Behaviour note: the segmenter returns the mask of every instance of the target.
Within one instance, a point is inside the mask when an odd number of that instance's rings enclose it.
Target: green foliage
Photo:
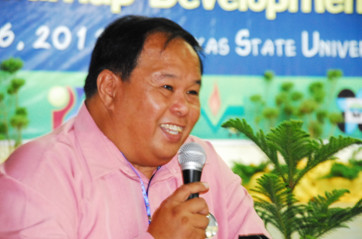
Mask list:
[[[7,138],[5,137],[8,133],[8,125],[6,123],[2,122],[0,122],[0,140],[3,140]]]
[[[293,232],[297,230],[297,226],[293,220],[289,220],[295,215],[298,210],[298,204],[296,204],[296,200],[290,190],[283,181],[277,174],[271,174],[265,174],[257,180],[258,186],[251,190],[263,196],[254,196],[255,200],[255,207],[257,211],[263,220],[266,225],[270,224],[274,226],[279,229],[282,234],[286,236],[284,237],[289,239]]]
[[[351,165],[351,167],[358,168],[361,172],[362,170],[362,160],[360,160],[350,159],[349,162]]]
[[[358,160],[357,157],[357,156],[361,151],[362,153],[362,145],[360,148],[359,146],[356,150],[355,149],[352,153],[351,157],[349,161],[350,163],[356,166],[362,167],[362,160]]]
[[[326,192],[324,196],[318,196],[314,198],[305,205],[301,205],[299,212],[298,217],[296,221],[298,228],[297,230],[301,238],[308,238],[308,236],[312,236],[315,238],[319,238],[323,235],[327,233],[342,227],[348,227],[345,223],[349,221],[354,217],[362,213],[362,199],[357,202],[353,207],[344,208],[334,207],[330,207],[334,202],[338,201],[340,197],[349,192],[348,190],[344,189],[334,190],[331,192]]]
[[[355,155],[356,156],[358,152],[362,150],[362,147],[359,147],[354,153],[353,151],[352,157],[353,158],[349,159],[348,163],[343,163],[335,162],[331,167],[330,172],[323,178],[327,178],[340,177],[345,178],[351,180],[358,178],[359,174],[362,170],[362,160],[359,160],[355,159]]]
[[[334,70],[328,70],[327,75],[328,80],[331,81],[335,81],[341,77],[343,76],[343,74],[342,70],[336,69]]]
[[[307,115],[313,113],[318,107],[318,102],[316,100],[312,99],[307,99],[303,101],[302,101],[300,106],[299,108],[299,112],[298,112],[300,116]]]
[[[25,84],[25,80],[20,78],[13,78],[10,83],[10,84],[7,89],[7,93],[10,94],[17,94],[17,93],[21,87]]]
[[[260,95],[254,95],[250,97],[250,100],[253,102],[262,102],[262,96]]]
[[[281,86],[282,93],[283,92],[290,92],[294,86],[295,85],[291,82],[284,82]]]
[[[267,108],[264,108],[263,112],[263,116],[268,119],[276,119],[278,117],[279,113],[278,109],[269,107],[265,107]]]
[[[255,128],[260,128],[268,130],[283,121],[292,119],[305,121],[304,129],[308,131],[313,138],[318,138],[322,136],[328,137],[334,134],[337,124],[343,122],[344,120],[341,112],[331,112],[330,103],[333,99],[337,80],[343,76],[343,71],[336,69],[330,69],[327,73],[326,81],[313,82],[309,84],[306,94],[296,89],[294,83],[289,81],[283,82],[280,86],[280,91],[270,98],[269,93],[275,74],[271,71],[266,71],[263,76],[265,89],[264,94],[252,95],[249,99],[254,105],[253,109]],[[326,126],[330,123],[331,127]],[[330,129],[327,133],[326,129]]]
[[[337,125],[337,124],[342,122],[344,121],[343,117],[340,113],[332,112],[334,113],[330,113],[328,116],[328,118],[331,124],[333,125]]]
[[[11,151],[12,147],[11,140],[15,140],[15,146],[20,145],[22,137],[21,135],[23,128],[27,127],[29,121],[27,116],[27,112],[25,108],[19,106],[19,92],[21,88],[25,85],[25,80],[21,78],[16,77],[16,73],[22,68],[23,64],[22,60],[18,58],[10,58],[0,63],[0,68],[2,72],[0,80],[0,139],[2,140],[6,139],[9,143],[9,150]]]
[[[13,74],[15,73],[23,67],[23,61],[21,59],[17,58],[10,58],[8,59],[3,61],[0,65],[0,69],[11,74]]]
[[[315,138],[321,136],[323,131],[321,123],[318,121],[313,120],[311,121],[310,122],[308,126],[308,130],[311,136]]]
[[[362,205],[361,200],[351,208],[345,208],[329,207],[335,202],[344,194],[348,192],[347,190],[335,190],[330,193],[326,191],[325,196],[317,196],[307,204],[302,204],[295,199],[294,190],[302,178],[312,169],[321,163],[334,158],[333,155],[342,149],[353,144],[362,144],[362,140],[349,137],[330,137],[328,141],[324,142],[320,139],[315,139],[302,129],[303,124],[301,121],[291,120],[282,122],[278,127],[272,128],[267,135],[261,129],[255,133],[245,119],[233,118],[222,124],[222,127],[235,129],[250,139],[264,152],[274,169],[271,173],[265,174],[257,181],[258,185],[252,191],[257,192],[255,206],[257,211],[267,225],[272,224],[281,232],[285,239],[291,239],[293,234],[299,234],[301,238],[319,238],[326,233],[337,228],[344,226],[346,222],[362,212]],[[302,160],[306,160],[306,164],[304,168],[298,170],[297,165]]]
[[[11,125],[15,128],[20,129],[23,127],[27,126],[28,122],[27,116],[27,112],[26,108],[22,107],[18,107],[15,112],[15,114],[11,117],[10,121]]]
[[[312,98],[315,102],[319,104],[322,103],[326,95],[325,89],[324,88],[324,84],[321,82],[315,82],[311,84],[310,83],[309,89],[310,95],[311,93]]]
[[[242,179],[242,183],[245,185],[249,183],[251,178],[254,174],[259,172],[263,172],[267,166],[267,163],[262,163],[258,165],[246,165],[239,163],[235,162],[232,168],[232,170],[235,174],[239,175]]]
[[[301,100],[304,96],[303,93],[296,91],[294,92],[292,92],[290,96],[292,101],[297,101]]]
[[[323,124],[328,114],[328,112],[324,110],[319,110],[317,111],[316,112],[316,118],[318,122],[318,123]],[[342,117],[343,116],[339,113],[335,113],[338,114]]]
[[[347,165],[340,163],[334,163],[332,166],[329,174],[325,176],[325,178],[340,177],[346,178],[352,180],[358,177],[360,170],[359,168],[351,167]]]
[[[17,133],[15,139],[15,146],[19,146],[20,145],[22,141],[21,132],[22,128],[26,127],[28,125],[29,121],[27,116],[27,112],[26,108],[22,107],[18,107],[15,112],[15,113],[10,119],[10,125],[14,128],[15,128]]]
[[[268,82],[269,82],[273,79],[274,75],[274,72],[270,71],[266,71],[264,74],[264,79]]]

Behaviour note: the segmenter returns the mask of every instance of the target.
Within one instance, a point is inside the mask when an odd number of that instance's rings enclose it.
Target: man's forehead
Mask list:
[[[189,59],[189,62],[197,62],[197,65],[200,69],[201,67],[200,59],[198,54],[195,50],[186,40],[181,37],[170,38],[170,34],[162,32],[156,32],[149,35],[146,39],[144,45],[137,62],[138,66],[142,65],[142,61],[154,61],[154,65],[159,60],[173,61],[177,59],[174,58],[182,58],[182,56],[188,55]]]
[[[193,47],[186,40],[180,36],[174,36],[173,37],[171,33],[163,32],[154,32],[150,34],[149,34],[146,39],[143,48],[147,47],[147,46],[155,44],[156,45],[163,51],[167,49],[167,47],[171,44],[177,44],[187,46],[185,47],[192,49],[197,55],[197,53]]]
[[[185,42],[186,44],[186,41],[180,37],[171,38],[170,34],[163,32],[154,32],[147,36],[147,37],[144,44],[144,48],[148,46],[149,45],[155,45],[159,46],[162,50],[166,49],[169,44],[174,42],[176,41]]]

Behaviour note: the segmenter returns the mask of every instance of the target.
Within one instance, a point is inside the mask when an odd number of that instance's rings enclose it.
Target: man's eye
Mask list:
[[[164,88],[171,91],[173,90],[173,87],[169,85],[164,85],[163,88]]]
[[[188,94],[194,95],[198,96],[199,94],[199,92],[194,90],[190,90],[189,92],[188,90]]]

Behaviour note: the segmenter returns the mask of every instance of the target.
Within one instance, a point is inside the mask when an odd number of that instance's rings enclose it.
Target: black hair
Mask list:
[[[164,47],[174,38],[183,38],[195,51],[199,58],[201,74],[203,73],[203,66],[201,56],[202,49],[198,42],[191,34],[176,23],[166,18],[137,16],[132,15],[119,18],[107,26],[96,42],[91,58],[89,68],[84,87],[86,98],[90,98],[93,94],[97,92],[97,79],[98,75],[102,70],[107,69],[121,76],[122,80],[127,81],[137,64],[137,61],[147,37],[153,33],[161,32],[165,33],[168,38]]]

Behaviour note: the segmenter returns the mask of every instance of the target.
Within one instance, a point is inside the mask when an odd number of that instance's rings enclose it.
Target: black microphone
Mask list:
[[[242,239],[269,239],[264,235],[250,235],[246,236],[240,236],[237,238]]]
[[[178,154],[178,160],[182,170],[184,184],[195,182],[199,182],[201,178],[202,169],[206,161],[206,154],[203,148],[198,144],[194,142],[190,142],[185,144],[180,147]],[[188,199],[191,199],[199,196],[197,192],[189,196]]]

